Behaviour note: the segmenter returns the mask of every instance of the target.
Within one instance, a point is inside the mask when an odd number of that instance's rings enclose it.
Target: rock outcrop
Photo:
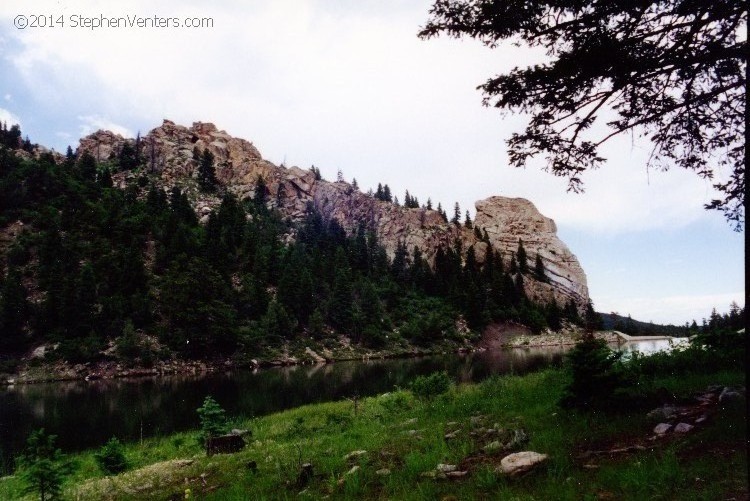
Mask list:
[[[546,303],[554,296],[560,306],[571,299],[578,303],[584,298],[588,299],[588,291],[585,273],[577,259],[563,242],[558,238],[556,225],[553,220],[542,215],[530,201],[520,198],[509,198],[496,196],[476,202],[477,211],[474,224],[486,230],[492,246],[507,255],[517,250],[520,239],[527,253],[530,266],[535,262],[537,254],[541,257],[548,282],[530,281],[526,286],[526,291],[532,299]]]
[[[431,264],[438,248],[452,246],[458,238],[465,253],[473,245],[478,262],[483,262],[488,244],[476,238],[473,230],[445,222],[437,211],[420,208],[399,207],[362,193],[346,182],[334,182],[318,179],[312,171],[295,167],[278,166],[264,159],[252,142],[233,137],[209,123],[196,122],[189,128],[164,119],[164,123],[139,139],[127,139],[108,131],[99,131],[81,140],[77,153],[88,152],[100,161],[114,159],[127,141],[137,150],[148,172],[159,175],[165,190],[179,184],[191,197],[200,215],[210,211],[220,201],[216,196],[199,193],[195,179],[198,163],[194,158],[194,150],[209,150],[215,157],[216,177],[221,185],[242,199],[254,195],[259,177],[263,180],[267,190],[267,200],[287,217],[298,220],[304,216],[308,204],[312,204],[324,217],[338,221],[347,232],[352,232],[361,224],[374,231],[391,258],[400,242],[410,250],[418,246]],[[492,246],[501,252],[506,262],[522,240],[532,266],[538,254],[543,260],[547,281],[527,279],[524,283],[527,294],[536,301],[547,302],[554,298],[560,306],[572,300],[582,308],[589,301],[585,274],[576,258],[557,236],[555,221],[542,215],[530,201],[519,198],[492,197],[476,203],[475,225],[486,231]],[[119,173],[112,177],[123,186],[129,173]]]

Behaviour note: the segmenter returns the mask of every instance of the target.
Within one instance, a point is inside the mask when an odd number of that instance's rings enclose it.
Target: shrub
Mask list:
[[[572,377],[572,381],[567,387],[560,403],[563,407],[586,408],[602,408],[611,403],[616,390],[624,387],[624,380],[617,364],[622,354],[612,352],[603,340],[594,338],[590,333],[584,337],[569,353],[567,357],[567,368]]]
[[[445,371],[433,373],[427,376],[419,376],[413,380],[410,386],[411,390],[415,396],[421,399],[430,400],[439,395],[447,392],[452,384],[451,380]]]
[[[394,392],[382,395],[377,399],[385,411],[392,414],[406,410],[411,407],[411,402],[407,393],[402,391],[394,391]]]
[[[128,466],[127,461],[125,457],[123,444],[115,437],[112,437],[98,452],[94,454],[95,459],[100,469],[106,474],[117,474],[126,470]]]

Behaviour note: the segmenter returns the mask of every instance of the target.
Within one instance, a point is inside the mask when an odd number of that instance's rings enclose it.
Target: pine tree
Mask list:
[[[209,192],[215,190],[217,182],[214,165],[215,157],[208,149],[204,149],[202,155],[201,153],[200,162],[198,168],[198,182],[202,191]]]
[[[19,476],[24,480],[27,485],[24,492],[29,493],[35,492],[39,494],[40,501],[58,499],[61,492],[61,488],[64,477],[70,473],[71,469],[70,464],[64,463],[64,457],[60,449],[55,446],[56,436],[47,434],[43,428],[30,433],[24,452],[20,455],[18,460],[20,468]]]
[[[80,178],[86,180],[94,181],[96,179],[97,171],[97,161],[90,153],[86,152],[79,159],[76,166],[76,171]]]
[[[309,332],[313,339],[319,340],[323,338],[325,334],[325,324],[324,317],[320,309],[321,308],[316,308],[310,316],[308,326]]]
[[[448,221],[447,215],[443,209],[439,201],[437,208],[437,211],[440,215],[442,217],[443,221],[447,223]]]
[[[314,175],[314,179],[317,181],[321,180],[322,178],[320,170],[316,166],[312,165],[311,164],[310,170],[313,174]]]
[[[397,280],[403,283],[407,279],[408,259],[408,251],[405,242],[399,241],[396,248],[393,261],[391,267],[391,272]]]
[[[109,168],[103,168],[98,174],[98,181],[101,187],[105,188],[109,188],[113,187],[113,182]]]
[[[428,197],[425,208],[428,210],[433,210],[433,208],[432,203],[430,198]]]
[[[534,275],[537,280],[543,282],[547,282],[548,280],[546,276],[544,265],[541,256],[539,252],[537,252],[535,259]]]
[[[282,340],[291,338],[293,333],[297,326],[296,320],[291,316],[286,308],[278,300],[272,300],[269,304],[266,314],[262,317],[261,324],[262,328],[265,334],[277,342]]]
[[[22,278],[18,269],[14,266],[10,266],[7,275],[0,288],[0,347],[11,349],[17,348],[22,344],[24,337],[24,326],[28,317],[28,310],[27,293],[25,288],[22,283]]]
[[[473,224],[471,219],[469,211],[467,210],[465,214],[464,226],[469,229],[471,229],[473,228]]]
[[[340,247],[336,251],[334,262],[334,279],[328,311],[329,315],[329,320],[334,327],[340,331],[345,332],[351,328],[353,313],[352,307],[353,303],[353,291],[352,274],[344,249]]]
[[[255,186],[254,190],[253,201],[253,206],[256,212],[258,212],[262,214],[266,212],[267,208],[266,206],[268,191],[267,185],[263,177],[258,175]]]
[[[129,142],[125,142],[122,147],[119,153],[118,158],[118,162],[121,170],[131,170],[138,166],[140,162],[137,151]]]
[[[546,319],[549,326],[553,331],[560,331],[562,324],[562,314],[555,298],[553,297],[551,302],[547,304],[546,309]]]
[[[201,431],[201,437],[204,442],[210,438],[222,435],[226,432],[227,425],[226,414],[225,410],[210,396],[206,396],[201,406],[196,411],[200,419]]]
[[[524,273],[528,272],[528,264],[527,255],[525,250],[523,246],[523,243],[521,239],[519,239],[517,252],[517,256],[519,271],[520,273]]]
[[[387,202],[392,202],[392,196],[391,191],[387,183],[383,187],[383,192],[382,199]]]
[[[458,202],[456,202],[454,206],[454,215],[451,221],[452,223],[456,225],[460,225],[460,221],[461,215],[460,207]]]

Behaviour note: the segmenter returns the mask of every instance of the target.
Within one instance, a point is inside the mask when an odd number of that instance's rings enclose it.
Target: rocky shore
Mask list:
[[[10,385],[72,380],[89,380],[180,375],[199,375],[239,369],[254,370],[262,368],[304,365],[325,364],[346,361],[369,360],[395,358],[410,358],[453,353],[467,353],[491,350],[574,346],[584,332],[577,328],[566,328],[559,332],[549,331],[536,335],[520,324],[509,323],[492,326],[486,330],[481,340],[477,343],[443,344],[428,348],[413,346],[395,346],[388,349],[374,350],[354,345],[344,336],[338,340],[338,346],[332,349],[318,343],[307,343],[252,358],[221,358],[206,360],[186,360],[174,358],[156,361],[149,366],[130,364],[119,361],[103,361],[73,364],[65,361],[48,362],[40,358],[30,358],[23,361],[17,373],[3,375],[0,379],[0,384]],[[613,345],[618,344],[618,336],[610,331],[595,332],[595,336]]]
[[[374,351],[350,346],[348,350],[331,350],[315,345],[262,357],[245,359],[222,358],[207,360],[188,360],[178,359],[158,360],[148,367],[114,361],[103,361],[73,364],[65,361],[47,362],[37,359],[25,360],[16,374],[7,374],[0,378],[0,384],[7,385],[28,384],[58,381],[91,380],[181,375],[192,376],[235,370],[254,370],[265,368],[304,365],[324,364],[347,361],[360,361],[394,358],[411,358],[452,353],[466,353],[483,350],[467,344],[459,346],[438,346],[431,349],[414,347]]]

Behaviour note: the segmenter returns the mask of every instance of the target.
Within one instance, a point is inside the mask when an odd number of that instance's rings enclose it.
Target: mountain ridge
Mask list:
[[[581,312],[590,301],[585,273],[576,257],[557,236],[555,222],[539,212],[531,201],[521,198],[492,197],[476,202],[477,211],[474,226],[481,228],[479,235],[472,228],[447,222],[438,211],[424,208],[407,208],[374,198],[342,180],[328,181],[317,176],[313,170],[275,165],[264,158],[252,142],[232,136],[211,123],[194,122],[190,128],[165,119],[162,124],[141,137],[125,138],[110,131],[99,130],[81,139],[76,154],[89,153],[100,163],[116,159],[127,145],[143,161],[148,172],[159,177],[166,191],[177,185],[187,192],[199,217],[205,221],[211,211],[219,205],[220,197],[197,190],[194,181],[200,164],[194,152],[208,151],[213,154],[216,178],[220,187],[242,199],[255,197],[259,178],[263,181],[269,205],[293,220],[301,221],[310,203],[326,218],[334,219],[351,235],[361,223],[374,232],[392,260],[400,244],[411,252],[416,246],[433,267],[439,248],[454,247],[458,239],[464,258],[472,247],[477,263],[483,264],[488,243],[510,262],[521,241],[532,264],[539,254],[545,274],[545,280],[524,280],[525,291],[532,300],[540,302],[556,301],[560,306],[572,300]],[[113,180],[123,188],[133,173],[127,171],[114,174]]]

